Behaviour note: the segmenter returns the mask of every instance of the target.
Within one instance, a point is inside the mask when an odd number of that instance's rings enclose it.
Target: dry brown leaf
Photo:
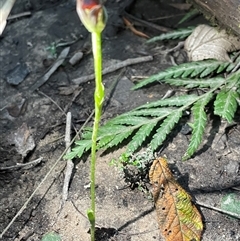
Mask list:
[[[32,135],[31,136],[31,132],[26,123],[23,123],[21,127],[18,128],[16,132],[14,132],[9,136],[8,141],[12,144],[14,144],[17,152],[22,155],[22,159],[23,159],[27,156],[28,152],[32,151],[35,147],[35,142]]]
[[[165,237],[166,241],[200,241],[202,231],[203,227],[201,216],[199,212],[196,207],[192,204],[190,195],[176,182],[171,172],[168,167],[167,161],[163,158],[159,158],[154,161],[150,169],[149,175],[150,181],[153,186],[152,192],[156,208],[159,226],[161,233]]]
[[[190,61],[197,61],[205,59],[216,59],[222,61],[231,61],[227,53],[230,52],[235,51],[240,49],[240,39],[234,36],[230,35],[224,30],[219,31],[215,28],[205,25],[199,25],[187,39],[186,39],[184,47],[187,52]]]

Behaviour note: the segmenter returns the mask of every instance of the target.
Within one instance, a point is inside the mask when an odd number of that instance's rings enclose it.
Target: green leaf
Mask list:
[[[54,232],[50,232],[46,234],[45,233],[41,240],[42,241],[61,241],[61,239],[60,235]]]
[[[122,115],[115,118],[114,118],[108,122],[107,126],[113,125],[117,125],[121,124],[126,125],[139,125],[143,123],[147,122],[148,119],[145,117],[135,116],[131,115],[131,111],[128,115]]]
[[[165,119],[164,120],[160,127],[156,132],[158,133],[154,134],[152,141],[151,140],[150,145],[153,151],[154,151],[161,145],[175,125],[178,122],[182,115],[182,111],[183,110],[180,109],[176,110]]]
[[[193,9],[186,14],[185,15],[178,23],[177,25],[179,25],[183,23],[184,22],[185,22],[191,18],[199,14],[199,11],[198,10],[194,8],[195,9]]]
[[[229,76],[228,77],[226,83],[227,81],[226,85],[226,88],[229,89],[236,89],[240,88],[240,68],[239,70],[233,73]]]
[[[152,123],[144,125],[136,132],[136,133],[133,137],[129,144],[128,144],[127,148],[127,152],[133,153],[134,152],[140,147],[145,140],[150,134],[154,127],[155,127],[156,123]]]
[[[179,86],[183,86],[186,88],[202,88],[215,87],[216,85],[220,85],[224,83],[226,81],[224,78],[220,77],[215,77],[217,78],[201,79],[191,79],[193,78],[187,79],[169,79],[163,80],[161,81],[172,85]]]
[[[94,213],[92,209],[88,209],[87,211],[87,215],[89,220],[91,224],[94,224],[95,222],[95,218]]]
[[[138,109],[134,111],[131,111],[129,114],[137,116],[141,115],[144,116],[153,116],[158,117],[167,115],[171,113],[173,113],[171,112],[175,110],[172,108],[152,108],[146,109],[146,108],[144,109]],[[138,107],[141,108],[141,107],[142,106]]]
[[[238,200],[235,194],[231,193],[232,194],[228,194],[223,197],[221,201],[221,209],[226,210],[224,211],[232,212],[232,213],[240,215],[240,200]]]
[[[128,143],[127,151],[130,153],[135,152],[141,145],[150,143],[151,151],[155,150],[161,145],[185,111],[191,108],[194,119],[192,125],[193,131],[189,146],[183,158],[185,160],[193,155],[198,148],[202,140],[207,119],[205,109],[206,104],[217,94],[214,104],[214,113],[227,120],[232,121],[238,105],[239,105],[240,85],[240,70],[230,74],[224,79],[219,73],[231,71],[235,68],[236,64],[229,63],[212,60],[206,60],[197,62],[187,63],[172,67],[149,78],[150,82],[157,80],[176,86],[182,86],[188,88],[204,88],[204,92],[200,90],[199,95],[191,94],[187,94],[168,98],[145,104],[136,108],[131,111],[122,114],[110,120],[104,125],[99,128],[97,142],[98,140],[98,149],[106,149],[117,146],[125,140],[126,144]],[[78,155],[80,158],[83,153],[91,148],[92,128],[87,126],[83,131],[81,140],[76,142],[76,146],[73,148],[71,153],[66,155],[65,158],[73,158]],[[217,76],[213,78],[201,78],[206,75]],[[150,135],[154,137],[150,141],[147,139]],[[137,88],[144,84],[134,86]],[[147,85],[148,81],[143,83]]]
[[[91,139],[89,140],[80,140],[75,142],[76,146],[73,148],[72,148],[71,152],[65,155],[64,158],[65,159],[72,159],[76,157],[82,158],[80,157],[82,156],[84,152],[89,151],[87,150],[91,149],[91,145],[92,143]]]
[[[167,33],[162,34],[159,36],[154,37],[146,41],[147,44],[152,43],[158,41],[173,39],[181,39],[185,38],[190,35],[193,31],[195,27],[191,27],[190,25],[190,27],[183,29],[178,29],[174,31]]]
[[[98,143],[97,146],[99,150],[101,148],[107,146],[107,144],[115,138],[115,135],[111,134],[112,135],[103,136],[105,137],[100,138]]]
[[[132,134],[133,130],[134,129],[125,128],[126,131],[122,133],[115,135],[114,139],[108,143],[107,147],[109,148],[111,147],[116,146],[122,142],[123,140],[127,138]]]
[[[154,82],[170,78],[184,78],[191,77],[191,78],[199,76],[201,78],[202,78],[216,71],[219,73],[223,71],[227,68],[230,63],[228,62],[223,62],[215,60],[202,60],[204,61],[199,61],[186,63],[176,66],[169,68],[168,69],[150,77],[135,85],[132,89],[135,90]]]
[[[214,103],[214,114],[219,116],[225,119],[230,123],[232,122],[234,115],[237,109],[237,98],[239,98],[239,94],[233,89],[227,91],[222,90],[224,91],[219,92]]]
[[[198,148],[202,140],[202,139],[207,121],[207,117],[204,108],[205,110],[205,106],[208,104],[212,97],[213,96],[211,92],[207,94],[201,99],[199,100],[193,105],[192,109],[193,117],[194,121],[192,126],[193,130],[191,139],[187,150],[182,159],[185,160],[191,157],[195,152]]]
[[[171,97],[169,98],[163,99],[153,102],[143,105],[135,109],[137,110],[143,108],[149,108],[163,106],[181,106],[191,103],[189,102],[194,102],[198,97],[199,96],[192,94],[188,94],[190,95],[184,95]]]

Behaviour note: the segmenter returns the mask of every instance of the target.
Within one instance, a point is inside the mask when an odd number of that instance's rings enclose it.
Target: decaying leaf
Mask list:
[[[8,141],[12,144],[14,144],[17,152],[22,155],[22,159],[24,159],[27,155],[28,152],[33,150],[35,147],[35,143],[30,131],[26,123],[23,123],[21,127],[18,128],[16,132],[13,133],[9,136]]]
[[[187,39],[186,39],[184,48],[187,52],[190,61],[197,61],[207,59],[216,59],[222,61],[231,61],[227,53],[228,52],[236,51],[240,49],[240,39],[232,35],[230,35],[224,30],[219,30],[215,28],[205,25],[199,25]]]
[[[190,195],[177,183],[168,167],[167,161],[163,158],[159,158],[154,161],[150,169],[149,175],[150,181],[153,186],[152,192],[156,208],[157,215],[160,231],[167,241],[200,241],[203,226],[200,214],[196,207],[192,204]]]

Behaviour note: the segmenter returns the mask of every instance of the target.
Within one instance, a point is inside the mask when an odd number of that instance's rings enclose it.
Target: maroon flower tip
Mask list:
[[[100,4],[99,1],[100,0],[81,0],[82,4],[82,8],[85,9],[91,9],[96,6]]]

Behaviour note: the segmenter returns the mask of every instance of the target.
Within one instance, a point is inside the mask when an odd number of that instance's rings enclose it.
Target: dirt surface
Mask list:
[[[65,148],[65,112],[72,111],[74,128],[79,129],[92,112],[94,83],[89,81],[79,86],[74,85],[72,79],[93,73],[93,63],[90,51],[90,36],[81,24],[75,11],[74,1],[37,0],[25,1],[15,3],[13,14],[31,11],[31,16],[14,19],[9,22],[0,40],[1,83],[0,108],[0,168],[8,167],[42,158],[40,164],[9,170],[0,170],[0,233],[4,230],[56,162]],[[29,241],[41,240],[42,235],[52,230],[59,233],[63,240],[89,240],[89,224],[85,214],[90,205],[89,188],[89,159],[85,157],[81,160],[75,160],[75,166],[67,201],[61,209],[61,200],[65,161],[60,161],[28,203],[21,214],[10,227],[1,240]],[[181,162],[181,157],[184,153],[189,142],[189,136],[181,134],[181,124],[168,139],[161,154],[167,156],[171,169],[182,185],[196,199],[210,206],[219,207],[222,197],[228,193],[234,193],[240,198],[239,188],[231,188],[240,184],[240,173],[239,169],[240,159],[240,123],[228,129],[227,138],[227,147],[223,144],[213,145],[215,134],[219,132],[219,120],[213,120],[202,145],[195,157],[186,162]],[[154,55],[153,61],[130,66],[104,76],[104,82],[107,94],[112,94],[103,114],[103,122],[116,115],[146,102],[162,98],[170,87],[161,84],[133,92],[129,90],[133,85],[132,76],[148,76],[172,65],[171,56],[164,56],[156,47],[144,45],[145,39],[135,35],[128,29],[126,29],[120,16],[128,1],[107,0],[106,6],[109,13],[108,25],[103,35],[103,47],[104,67],[113,65],[122,60],[149,55]],[[128,187],[119,169],[109,165],[110,161],[117,158],[124,152],[124,148],[104,155],[99,154],[97,169],[97,240],[136,241],[161,240],[152,201],[148,194]],[[203,241],[233,241],[240,240],[240,221],[210,209],[199,207],[204,218],[204,226]],[[174,18],[167,18],[153,23],[173,28],[181,17],[176,15],[185,12],[156,0],[151,0],[148,5],[145,1],[136,1],[127,11],[134,16],[147,20],[161,16],[175,15]],[[64,64],[43,84],[42,77],[65,47],[55,45],[70,42],[70,51]],[[74,66],[69,65],[68,59],[80,49],[84,54],[82,60]],[[155,28],[135,25],[137,29],[151,36],[160,34]],[[172,56],[177,63],[185,61],[185,54],[181,50]],[[117,78],[119,80],[113,92],[112,84]],[[167,45],[158,47],[169,48],[178,42]],[[201,23],[202,18],[193,21]],[[13,86],[13,82],[21,82]]]

